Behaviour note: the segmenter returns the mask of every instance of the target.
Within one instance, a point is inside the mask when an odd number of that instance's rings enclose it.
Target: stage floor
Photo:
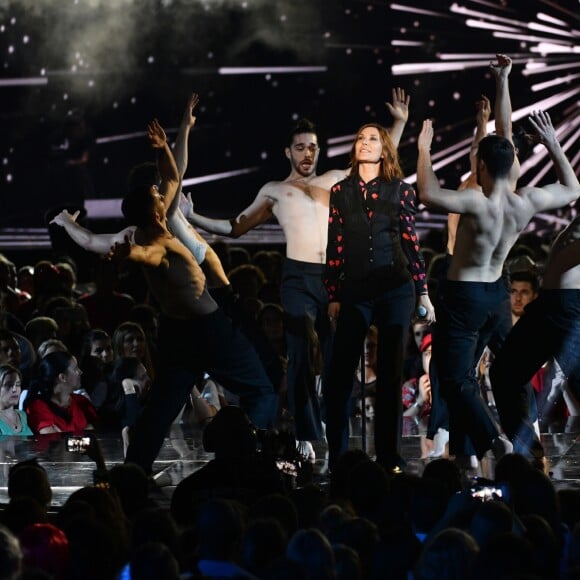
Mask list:
[[[52,506],[58,507],[63,504],[72,492],[81,487],[92,484],[95,463],[85,455],[67,451],[65,437],[60,437],[47,441],[44,437],[30,438],[5,437],[0,442],[2,453],[0,464],[0,503],[8,503],[7,483],[9,467],[19,461],[36,457],[41,465],[46,468],[53,492]],[[176,485],[184,478],[201,467],[214,456],[204,451],[199,430],[186,425],[174,425],[167,437],[154,465],[154,473],[167,485],[160,487],[159,500],[169,502]],[[542,433],[542,439],[546,453],[546,470],[557,488],[580,488],[580,433],[565,432]],[[428,460],[421,458],[420,440],[418,436],[402,438],[402,453],[407,462],[406,472],[421,474]],[[108,468],[123,461],[123,446],[120,438],[115,434],[99,434],[98,439]],[[315,476],[324,472],[326,446],[322,441],[314,445],[317,457],[314,467]],[[482,462],[482,475],[492,479],[494,475],[494,459],[487,456]],[[351,448],[362,448],[362,439],[355,426],[350,441]],[[371,437],[367,437],[368,451],[372,456]]]

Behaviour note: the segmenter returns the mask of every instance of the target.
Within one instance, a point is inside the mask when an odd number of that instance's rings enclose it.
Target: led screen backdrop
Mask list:
[[[128,169],[133,163],[152,158],[143,134],[148,121],[157,116],[172,138],[191,90],[201,93],[197,127],[190,138],[190,162],[187,186],[200,212],[227,217],[246,206],[266,180],[285,178],[288,168],[282,151],[289,128],[298,117],[308,117],[318,125],[323,146],[319,170],[345,165],[351,140],[358,126],[371,119],[391,123],[385,103],[395,85],[411,93],[411,115],[400,150],[407,177],[414,180],[416,153],[415,140],[424,117],[433,117],[436,129],[435,158],[438,175],[447,186],[456,187],[468,169],[467,154],[474,126],[475,102],[482,92],[493,98],[494,83],[486,67],[497,51],[514,58],[511,86],[515,125],[523,124],[531,109],[548,109],[568,155],[578,169],[580,121],[579,5],[576,0],[493,1],[489,0],[372,2],[352,0],[40,0],[18,1],[1,0],[0,5],[0,84],[2,127],[0,142],[0,197],[2,221],[41,222],[44,211],[59,202],[68,184],[62,184],[62,166],[69,128],[81,119],[94,142],[88,166],[92,199],[120,198]],[[543,184],[555,179],[541,146],[524,162],[522,182]],[[563,210],[537,220],[532,227],[549,232],[570,214]],[[421,227],[441,227],[445,217],[422,212]]]

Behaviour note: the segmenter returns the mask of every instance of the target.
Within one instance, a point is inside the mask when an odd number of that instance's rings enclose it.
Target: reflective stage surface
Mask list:
[[[61,506],[71,493],[80,487],[92,484],[95,463],[85,455],[68,451],[66,447],[66,437],[48,440],[42,437],[34,438],[4,438],[0,443],[1,454],[0,467],[0,503],[8,503],[7,483],[9,467],[19,461],[35,457],[47,471],[53,491],[53,506]],[[209,461],[214,455],[203,451],[200,431],[185,425],[175,425],[167,437],[154,465],[154,472],[160,485],[160,499],[169,501],[176,485],[184,478]],[[557,489],[569,487],[580,488],[580,433],[552,432],[541,434],[546,453],[546,468]],[[421,447],[418,435],[402,438],[403,457],[407,460],[406,472],[421,474],[428,459],[420,459]],[[100,434],[98,438],[107,467],[123,462],[123,446],[120,438],[115,434]],[[315,475],[325,472],[325,444],[321,442],[314,445],[316,452]],[[490,478],[494,477],[494,459],[487,457],[482,461],[481,475]],[[354,427],[350,441],[353,448],[361,448],[362,440],[359,428]],[[369,436],[367,443],[367,450],[371,456],[373,452]]]

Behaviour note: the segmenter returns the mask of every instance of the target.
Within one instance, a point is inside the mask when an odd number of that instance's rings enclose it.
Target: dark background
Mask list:
[[[577,0],[474,1],[453,2],[406,0],[397,3],[348,0],[205,0],[34,0],[0,2],[0,226],[41,225],[46,211],[58,203],[61,187],[54,151],[67,118],[82,116],[96,139],[89,166],[95,198],[121,198],[127,173],[132,164],[152,158],[144,133],[147,122],[156,116],[173,139],[189,94],[194,89],[201,97],[196,128],[190,138],[189,178],[202,178],[200,183],[189,187],[199,212],[227,218],[247,206],[265,181],[285,178],[289,168],[282,149],[294,120],[308,116],[319,126],[322,149],[319,170],[346,166],[346,154],[327,157],[328,145],[349,145],[358,126],[371,119],[392,123],[385,105],[394,86],[401,86],[411,94],[411,113],[400,150],[406,173],[412,181],[416,159],[415,140],[424,117],[435,118],[437,154],[472,136],[476,101],[482,92],[493,98],[494,82],[486,67],[497,51],[514,57],[511,90],[514,112],[529,107],[548,109],[576,169],[579,164],[579,74],[578,42],[580,22]],[[468,168],[467,145],[446,154],[437,174],[446,186],[456,187]],[[556,179],[544,156],[525,171],[521,182],[543,184]],[[548,235],[563,224],[545,215],[529,227]],[[426,228],[441,226],[445,218],[423,212],[418,221]],[[262,67],[255,74],[222,74],[222,67]],[[424,63],[419,71],[400,75],[396,66]],[[217,178],[204,176],[245,170],[244,175]],[[280,72],[280,67],[313,67],[307,71]],[[547,69],[539,74],[527,74],[533,64]],[[441,64],[449,64],[457,70],[434,71]],[[569,210],[553,213],[567,219]],[[551,96],[558,102],[545,104]]]

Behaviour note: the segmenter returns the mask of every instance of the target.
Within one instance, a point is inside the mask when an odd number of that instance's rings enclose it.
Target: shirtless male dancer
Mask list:
[[[430,150],[433,138],[432,120],[425,120],[418,141],[417,182],[420,200],[428,206],[435,206],[445,211],[461,214],[453,256],[438,299],[439,308],[433,339],[433,356],[439,376],[441,392],[449,407],[451,438],[469,436],[479,459],[491,448],[497,459],[514,448],[500,432],[481,396],[475,374],[476,364],[492,334],[507,336],[511,322],[509,296],[502,272],[505,258],[522,231],[536,213],[562,207],[577,199],[580,194],[578,180],[558,141],[547,137],[553,130],[549,116],[544,113],[535,113],[532,117],[555,165],[560,182],[541,187],[514,188],[520,171],[511,137],[511,119],[503,135],[488,135],[479,142],[477,157],[477,176],[483,191],[468,188],[460,192],[441,188],[432,167]],[[497,73],[506,84],[512,61],[504,55],[498,55]]]
[[[326,370],[331,356],[331,325],[328,316],[328,297],[322,281],[325,266],[330,192],[330,187],[347,176],[347,170],[330,170],[321,175],[315,174],[320,151],[315,126],[303,118],[291,132],[285,154],[290,164],[290,173],[284,180],[267,182],[259,191],[253,202],[236,217],[231,219],[211,219],[193,212],[185,216],[195,225],[207,231],[236,238],[275,215],[284,232],[286,243],[286,255],[281,286],[281,298],[286,318],[288,365],[287,375],[288,403],[293,418],[296,437],[308,454],[313,455],[312,445],[307,442],[323,439],[320,410],[316,393],[314,372],[310,364],[312,352],[308,329],[311,324],[317,333]],[[399,143],[408,117],[409,98],[401,88],[392,91],[392,104],[386,103],[394,121],[389,133],[396,147]]]
[[[241,332],[235,328],[208,293],[205,275],[190,251],[167,227],[167,216],[177,209],[176,197],[180,184],[179,172],[162,127],[155,119],[148,127],[148,137],[152,147],[158,151],[158,164],[161,181],[159,185],[143,185],[128,192],[123,200],[122,209],[126,220],[134,225],[116,234],[96,235],[76,224],[74,217],[64,211],[56,216],[53,222],[64,227],[73,240],[86,249],[120,258],[127,258],[141,264],[150,290],[161,310],[159,337],[161,368],[147,404],[138,420],[127,451],[126,462],[139,463],[149,474],[171,422],[183,405],[200,373],[207,370],[221,383],[240,397],[240,404],[257,427],[268,428],[274,421],[277,398],[256,353]]]
[[[552,245],[544,271],[542,287],[537,298],[526,306],[523,314],[514,326],[490,368],[490,377],[493,390],[500,395],[500,420],[503,428],[514,444],[515,451],[534,458],[544,457],[543,448],[532,425],[527,418],[528,396],[525,386],[531,378],[550,358],[554,357],[564,374],[575,399],[580,400],[578,385],[580,372],[580,216],[577,216],[558,236]],[[546,138],[555,139],[555,135],[549,133]]]

